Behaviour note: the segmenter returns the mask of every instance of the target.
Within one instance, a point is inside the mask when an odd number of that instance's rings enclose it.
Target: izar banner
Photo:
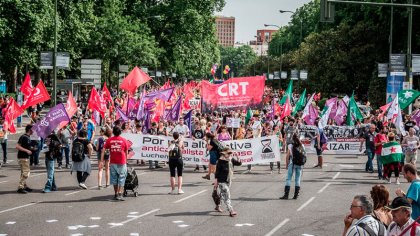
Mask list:
[[[233,155],[241,160],[243,164],[254,164],[274,162],[280,160],[280,154],[278,138],[274,136],[260,138],[228,141],[223,143],[233,149]],[[169,142],[174,139],[170,138],[172,137],[151,135],[135,134],[123,133],[122,137],[126,138],[131,144],[132,152],[130,155],[132,159],[137,159],[159,161],[168,161],[168,152]],[[203,140],[185,138],[184,141],[184,150],[182,154],[183,160],[185,164],[200,165],[206,165],[209,161],[209,157],[206,148],[206,142]]]
[[[204,80],[201,82],[202,100],[202,112],[211,112],[216,110],[237,109],[245,109],[248,107],[256,108],[261,106],[262,98],[264,90],[265,82],[264,76],[257,76],[253,77],[246,77],[232,78],[220,84],[212,84]]]
[[[365,127],[357,128],[353,126],[325,126],[323,131],[327,138],[328,142],[322,146],[323,154],[354,154],[354,155],[363,153],[366,148],[363,144],[361,153],[359,149],[360,145],[360,138],[364,131]],[[317,131],[317,126],[301,125],[299,129],[300,138],[305,146],[305,150],[309,153],[315,153],[315,148],[314,148]]]

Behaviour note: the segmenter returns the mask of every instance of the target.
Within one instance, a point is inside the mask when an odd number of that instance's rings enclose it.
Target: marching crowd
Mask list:
[[[47,170],[47,181],[42,192],[47,193],[58,189],[55,183],[54,169],[57,162],[57,168],[67,168],[76,173],[80,188],[87,189],[85,182],[92,172],[91,159],[94,152],[98,161],[98,189],[107,188],[113,184],[115,195],[113,199],[123,201],[124,184],[127,173],[127,166],[130,144],[120,135],[124,133],[148,134],[170,136],[174,138],[169,147],[168,162],[162,163],[155,161],[138,160],[132,165],[148,165],[150,169],[161,168],[168,163],[170,172],[170,194],[183,194],[182,185],[182,177],[184,165],[182,161],[183,138],[206,139],[210,160],[208,166],[201,167],[207,172],[202,179],[211,180],[214,176],[214,190],[212,195],[216,205],[215,210],[221,212],[221,202],[225,203],[231,216],[237,215],[230,201],[230,189],[234,165],[242,165],[240,161],[232,156],[232,150],[223,145],[223,141],[246,139],[275,135],[277,136],[281,152],[285,153],[285,166],[287,170],[284,193],[279,199],[289,199],[293,176],[295,182],[293,199],[297,199],[301,190],[301,178],[306,159],[305,147],[300,140],[299,127],[305,124],[301,111],[295,115],[282,118],[270,111],[270,104],[279,100],[282,93],[268,89],[264,96],[266,105],[263,109],[255,110],[251,116],[244,110],[231,110],[223,112],[202,113],[194,111],[190,124],[186,124],[182,116],[175,122],[163,120],[151,123],[150,128],[146,128],[142,121],[136,119],[124,121],[112,114],[104,119],[100,127],[90,117],[88,112],[80,106],[68,125],[54,131],[45,140],[38,137],[30,124],[25,127],[25,133],[20,137],[16,146],[18,150],[17,158],[21,171],[18,192],[23,194],[33,191],[25,184],[32,166],[40,165],[40,153],[45,153],[45,166]],[[364,195],[355,196],[351,206],[351,214],[346,217],[344,235],[386,235],[413,235],[408,233],[400,234],[420,216],[420,187],[416,170],[417,150],[420,146],[418,135],[419,128],[409,115],[404,116],[404,127],[408,134],[405,138],[396,133],[395,124],[382,119],[379,110],[368,110],[364,121],[358,121],[356,125],[364,128],[361,138],[360,151],[365,144],[367,159],[365,171],[374,173],[373,163],[376,158],[378,178],[388,184],[391,183],[391,176],[394,172],[396,185],[400,184],[400,172],[412,184],[406,194],[398,188],[396,198],[389,204],[389,193],[385,185],[376,185],[372,188],[371,197]],[[316,151],[318,162],[313,168],[323,168],[323,146],[326,142],[322,127],[318,129],[312,143]],[[2,131],[0,135],[3,152],[3,164],[7,164],[7,132]],[[382,148],[390,146],[398,153],[390,160],[384,161]],[[241,119],[239,128],[228,128],[225,123],[229,117]],[[273,173],[275,165],[280,174],[280,162],[270,164],[269,172]],[[31,115],[33,124],[40,119],[38,111]],[[415,227],[409,227],[416,232],[420,232],[417,222]],[[252,172],[252,165],[247,165],[247,171]],[[200,166],[196,166],[194,171],[199,171]],[[0,118],[0,126],[5,121]],[[332,125],[334,121],[330,119],[328,123]],[[319,118],[314,125],[318,127]],[[116,100],[116,104],[122,101]],[[357,220],[352,226],[353,220]]]

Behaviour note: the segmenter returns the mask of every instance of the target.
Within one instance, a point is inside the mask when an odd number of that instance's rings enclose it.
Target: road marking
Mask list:
[[[160,210],[161,209],[155,209],[153,210],[152,210],[136,217],[134,218],[129,219],[125,221],[118,223],[108,223],[110,224],[114,224],[110,227],[113,228],[119,226],[121,226],[132,221],[147,215],[151,214]]]
[[[273,235],[273,234],[287,223],[290,219],[288,218],[284,220],[278,225],[274,228],[268,233],[264,236],[269,236]]]
[[[100,220],[102,218],[100,217],[90,217],[91,220]]]
[[[0,210],[0,214],[11,211],[22,208],[34,205],[42,202],[40,201],[41,202],[37,202],[24,205],[8,209],[1,211]]]
[[[82,190],[78,190],[80,191],[77,191],[65,194],[66,196],[74,194],[81,192],[82,192]]]
[[[139,236],[139,233],[130,233],[130,236]]]
[[[47,223],[53,223],[59,221],[55,219],[51,219],[53,220],[46,220]]]
[[[245,223],[243,224],[236,224],[234,225],[238,227],[247,226],[252,226],[255,224]]]
[[[88,226],[88,228],[97,228],[101,226],[98,225],[92,225]]]
[[[10,221],[5,223],[7,224],[5,225],[12,225],[16,223],[15,221]]]
[[[7,181],[1,181],[0,184],[3,183],[9,182]]]
[[[171,221],[176,224],[185,222],[183,221]]]
[[[337,172],[332,179],[334,180],[339,176],[341,172]]]
[[[38,173],[40,174],[35,174],[29,176],[31,177],[36,177],[42,175],[46,175],[46,173]]]
[[[71,230],[76,230],[80,228],[85,228],[88,226],[80,225],[76,225],[74,226],[68,226],[68,229]]]
[[[130,212],[127,214],[131,215],[135,215],[139,213],[140,212]]]
[[[326,185],[319,190],[318,193],[322,193],[331,183],[326,183]]]
[[[182,224],[180,225],[178,225],[178,227],[183,228],[188,227],[190,225]]]
[[[186,200],[193,197],[198,195],[207,191],[208,190],[203,190],[199,192],[191,195],[189,196],[176,201],[173,203],[178,203]]]
[[[309,204],[311,203],[309,202],[312,202],[315,198],[316,197],[312,197],[300,207],[296,210],[299,212],[300,211]]]
[[[302,236],[313,236],[315,235],[307,234],[302,234]]]
[[[345,165],[341,164],[338,166],[345,168],[352,168],[355,166],[353,165]]]

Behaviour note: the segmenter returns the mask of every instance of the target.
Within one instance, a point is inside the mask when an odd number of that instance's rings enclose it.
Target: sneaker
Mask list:
[[[318,168],[319,166],[320,165],[317,165],[313,166],[313,168]]]
[[[102,186],[98,186],[98,190],[101,190],[102,188]]]
[[[210,175],[206,175],[201,177],[204,179],[210,180]]]
[[[391,178],[389,178],[388,183],[391,184]]]
[[[175,190],[171,190],[168,194],[172,195],[175,194]]]
[[[86,185],[83,183],[79,183],[79,187],[80,187],[86,190],[88,189]]]
[[[118,196],[119,195],[115,194],[112,200],[118,200]]]
[[[400,181],[398,179],[396,182],[397,185],[400,185]]]
[[[237,212],[233,211],[231,211],[230,214],[231,217],[235,217],[237,214]]]
[[[57,169],[61,170],[62,169],[62,165],[58,165]]]
[[[27,194],[28,192],[24,189],[20,188],[16,191],[19,193],[23,194]]]
[[[215,211],[222,213],[223,211],[220,206],[216,206]]]
[[[184,191],[182,189],[178,189],[178,194],[184,194]]]
[[[26,187],[23,189],[28,192],[32,192],[34,190],[30,189],[32,188]]]
[[[199,171],[199,167],[196,167],[194,170],[194,172]]]
[[[70,164],[66,164],[65,167],[66,169],[70,169],[71,165]]]
[[[43,189],[42,193],[48,193],[52,191],[48,189]]]
[[[164,168],[162,166],[158,166],[154,167],[157,169]]]
[[[119,197],[118,195],[117,200],[121,201],[125,201],[125,200],[122,195],[123,194],[119,194]]]
[[[281,174],[280,168],[278,171],[278,174]]]

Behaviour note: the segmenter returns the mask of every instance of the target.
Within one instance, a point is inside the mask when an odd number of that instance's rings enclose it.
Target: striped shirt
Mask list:
[[[362,228],[357,225],[361,223],[363,223],[362,222],[366,224],[366,226],[370,227],[376,235],[380,232],[379,231],[380,226],[379,222],[370,215],[366,215],[355,222],[355,224],[348,229],[346,236],[369,236],[369,233]],[[387,236],[388,235],[385,228],[385,230],[384,235]]]
[[[402,231],[403,231],[414,222],[414,220],[410,218],[407,222],[406,224],[401,227],[400,227],[394,222],[391,223],[388,229],[389,231],[389,236],[397,236],[401,235]],[[420,227],[416,226],[418,227],[415,227],[415,235],[420,235]],[[411,236],[411,230],[413,229],[409,229],[403,236]]]

